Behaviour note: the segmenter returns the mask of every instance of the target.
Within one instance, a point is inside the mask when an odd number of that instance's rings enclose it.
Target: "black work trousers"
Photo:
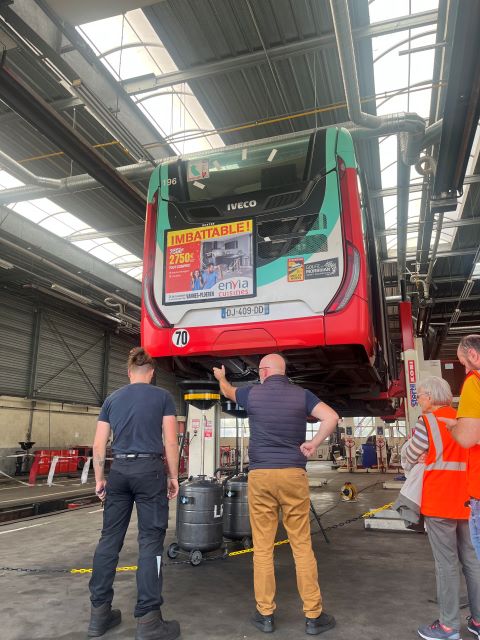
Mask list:
[[[139,556],[136,576],[137,582],[137,602],[134,613],[135,617],[140,617],[153,610],[158,610],[162,603],[162,577],[161,566],[165,534],[168,523],[168,508],[167,485],[164,465],[162,459],[137,458],[114,460],[107,482],[102,531],[100,540],[94,555],[92,576],[89,584],[92,604],[97,607],[106,602],[112,603],[114,593],[113,585],[120,553],[129,524],[134,503],[137,509]]]

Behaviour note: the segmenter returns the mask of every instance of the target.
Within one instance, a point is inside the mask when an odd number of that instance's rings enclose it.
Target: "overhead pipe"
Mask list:
[[[119,295],[108,291],[96,285],[84,278],[67,270],[55,263],[47,259],[32,252],[32,249],[28,250],[1,236],[0,237],[0,243],[23,255],[30,260],[33,259],[49,268],[54,270],[74,281],[100,294],[106,298],[110,298],[118,302],[139,312],[141,311],[140,306],[135,304]]]
[[[35,175],[17,162],[10,170],[23,171],[23,179],[28,185],[6,189],[0,191],[0,204],[9,204],[46,197],[52,197],[94,189],[103,187],[97,180],[88,174],[81,174],[59,179],[49,178]],[[398,117],[402,114],[390,114],[382,117],[383,124],[375,129],[371,129],[351,122],[339,123],[335,126],[347,129],[354,139],[361,140],[395,134],[405,131],[416,132],[417,126],[414,122]],[[159,164],[199,157],[197,153],[154,159],[153,163],[148,161],[118,167],[114,169],[122,176],[131,180],[138,180],[148,178],[155,167]],[[430,145],[439,140],[441,133],[441,120],[425,130],[428,137]],[[310,129],[305,131],[269,137],[268,141],[275,142],[297,136],[301,133],[307,135],[316,129]],[[228,149],[250,147],[266,140],[248,142],[229,145]],[[204,152],[205,156],[219,151],[215,148],[210,152]],[[8,161],[16,162],[10,158],[4,154]],[[316,131],[328,128],[320,127]]]
[[[405,279],[406,267],[407,233],[408,223],[409,188],[410,180],[410,171],[411,167],[403,162],[400,151],[401,142],[398,139],[397,144],[398,151],[397,160],[397,274],[400,287],[403,279]]]
[[[422,140],[425,134],[425,120],[415,113],[401,112],[384,116],[380,116],[367,113],[362,110],[351,24],[347,0],[330,0],[330,4],[344,86],[349,117],[355,125],[372,129],[381,129],[386,126],[387,132],[392,133],[400,131],[409,133],[402,147],[403,161],[407,164],[414,164],[418,157]],[[394,129],[398,127],[397,131],[391,131],[392,125]]]
[[[57,187],[58,180],[40,176],[38,176],[12,158],[2,151],[0,149],[0,166],[4,168],[8,172],[12,174],[28,184],[32,184],[40,187],[55,188]]]
[[[8,204],[12,203],[32,200],[44,197],[53,197],[61,195],[99,188],[103,187],[99,182],[88,174],[81,174],[74,176],[59,179],[47,178],[41,176],[37,176],[20,165],[25,171],[22,178],[29,184],[23,186],[10,188],[0,191],[0,204]],[[146,161],[140,163],[118,167],[115,169],[119,174],[132,180],[140,179],[149,177],[153,169],[152,163]],[[10,168],[13,174],[15,168],[12,164]],[[163,158],[157,162],[164,162]],[[0,165],[3,161],[0,157]]]
[[[421,150],[437,141],[441,134],[442,122],[438,122],[425,130],[425,120],[415,113],[397,113],[384,116],[371,115],[362,111],[351,24],[347,0],[330,0],[331,9],[346,98],[348,113],[354,124],[362,128],[369,128],[382,135],[398,133],[397,154],[397,242],[398,276],[401,291],[406,269],[406,254],[410,173],[410,166],[418,163]],[[425,156],[422,164],[426,164],[425,171],[431,172],[434,165],[429,156]],[[365,135],[364,130],[356,132],[358,137]]]

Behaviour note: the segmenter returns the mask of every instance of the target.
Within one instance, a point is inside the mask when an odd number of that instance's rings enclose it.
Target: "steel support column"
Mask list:
[[[35,386],[37,367],[40,333],[42,318],[42,312],[41,308],[34,307],[32,342],[30,350],[29,377],[27,393],[27,397],[31,399],[35,397]]]
[[[101,394],[102,404],[108,394],[109,376],[110,357],[111,345],[111,331],[106,330],[104,334],[103,352],[102,375],[102,383]]]

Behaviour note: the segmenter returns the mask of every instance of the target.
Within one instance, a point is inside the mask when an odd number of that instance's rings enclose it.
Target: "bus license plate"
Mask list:
[[[253,305],[244,305],[225,307],[221,309],[221,315],[222,319],[235,318],[241,318],[257,316],[264,315],[269,315],[269,304],[257,304]]]

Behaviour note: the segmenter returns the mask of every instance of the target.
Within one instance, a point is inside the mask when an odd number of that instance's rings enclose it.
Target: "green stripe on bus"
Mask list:
[[[159,179],[160,185],[157,184],[157,189],[160,188],[160,196],[158,200],[157,232],[157,243],[162,252],[164,252],[164,245],[165,231],[170,229],[168,210],[168,190],[169,192],[168,183],[168,164],[162,164],[160,168]]]
[[[339,218],[340,212],[339,192],[337,174],[334,170],[326,175],[326,186],[324,199],[319,214],[325,214],[327,221],[327,227],[319,231],[309,231],[305,237],[309,237],[320,234],[329,237]],[[287,270],[288,256],[283,256],[265,265],[257,268],[257,287],[264,286],[285,277]],[[326,167],[327,171],[336,167],[336,160],[337,128],[333,127],[327,129],[326,142]],[[295,254],[295,246],[291,254],[308,260],[313,254],[299,252]],[[353,154],[353,144],[351,138],[348,133],[352,150]]]
[[[336,151],[338,155],[342,158],[345,164],[346,168],[357,168],[357,163],[355,155],[354,146],[352,138],[350,134],[347,129],[343,128],[339,128],[338,130],[337,147]]]

